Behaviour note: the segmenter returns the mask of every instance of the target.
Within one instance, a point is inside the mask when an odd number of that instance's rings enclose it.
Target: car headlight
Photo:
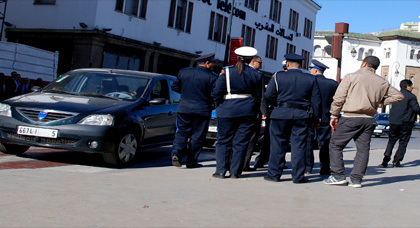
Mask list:
[[[384,128],[389,130],[390,128],[390,126],[387,126]]]
[[[94,114],[96,115],[91,115],[85,118],[79,122],[79,124],[84,125],[94,125],[105,126],[109,126],[113,125],[113,116],[112,116],[109,114],[104,115],[100,114]]]
[[[375,129],[380,130],[385,129],[385,126],[383,125],[377,125]]]
[[[6,116],[11,117],[11,109],[10,105],[0,103],[0,115],[2,116]]]

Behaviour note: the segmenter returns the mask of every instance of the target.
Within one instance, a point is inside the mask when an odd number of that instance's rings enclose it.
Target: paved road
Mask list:
[[[200,158],[205,167],[198,169],[175,168],[170,165],[170,147],[146,150],[142,155],[129,169],[108,169],[100,160],[100,156],[81,153],[33,148],[21,157],[0,154],[0,227],[420,227],[420,200],[418,194],[420,187],[420,150],[418,146],[420,135],[417,131],[413,136],[404,162],[405,168],[378,168],[387,140],[386,138],[373,138],[369,167],[361,189],[355,189],[345,186],[326,186],[320,181],[324,178],[315,173],[308,176],[311,182],[305,184],[292,184],[290,170],[286,170],[279,183],[275,183],[264,181],[265,169],[255,172],[245,173],[241,179],[228,179],[222,180],[210,178],[215,169],[214,151],[206,150]],[[355,149],[351,142],[344,153],[347,174],[351,170]]]

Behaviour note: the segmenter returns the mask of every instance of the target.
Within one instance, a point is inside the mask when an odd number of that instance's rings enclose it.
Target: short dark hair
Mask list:
[[[368,67],[372,68],[376,70],[379,66],[380,65],[380,61],[378,57],[374,56],[370,56],[366,57],[363,61],[364,62],[366,62]]]
[[[405,89],[409,86],[412,86],[413,85],[412,81],[411,81],[407,79],[403,79],[405,80],[401,80],[400,83],[400,87],[401,89]]]

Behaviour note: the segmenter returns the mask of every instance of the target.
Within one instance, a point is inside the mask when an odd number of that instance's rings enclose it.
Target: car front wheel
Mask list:
[[[113,166],[121,167],[125,167],[129,165],[133,160],[139,148],[139,144],[136,135],[131,133],[129,133],[122,137],[121,138],[114,152],[112,153],[107,153],[103,154],[104,161],[109,164]]]

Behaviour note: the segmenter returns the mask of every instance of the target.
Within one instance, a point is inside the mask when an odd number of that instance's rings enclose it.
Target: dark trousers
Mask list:
[[[320,167],[320,172],[324,172],[329,173],[330,171],[330,165],[329,150],[329,146],[331,135],[331,126],[330,128],[329,123],[327,124],[321,124],[316,130],[315,129],[317,138],[316,140],[318,144],[319,151]]]
[[[256,118],[255,121],[254,126],[255,126],[251,136],[250,140],[245,156],[244,160],[243,169],[250,167],[250,162],[254,151],[260,135],[261,126],[261,122],[262,122],[260,118]]]
[[[256,168],[263,167],[269,161],[270,151],[270,118],[267,118],[265,121],[264,135],[261,141],[260,149],[260,153],[259,154],[255,159],[255,163],[254,167],[258,167]]]
[[[230,174],[235,174],[240,175],[242,172],[242,170],[245,154],[247,150],[250,138],[255,126],[255,117],[237,117],[235,118],[218,118],[217,127],[218,131],[217,135],[216,150],[216,173],[225,173],[229,170]]]
[[[384,162],[389,162],[391,158],[393,148],[398,139],[399,141],[399,145],[394,157],[393,162],[393,163],[400,162],[402,161],[406,152],[406,148],[410,139],[412,133],[413,123],[404,123],[406,124],[398,125],[394,124],[390,124],[389,134],[389,138],[387,146],[384,155]]]
[[[376,126],[376,122],[374,118],[355,117],[351,118],[341,117],[330,140],[330,161],[331,175],[342,180],[346,178],[343,157],[343,150],[350,140],[353,139],[356,145],[357,150],[352,171],[350,177],[353,182],[361,182],[366,171],[369,158],[371,136]]]
[[[285,158],[290,139],[291,147],[292,180],[296,183],[303,181],[305,169],[305,156],[307,148],[308,119],[290,120],[286,120],[272,119],[270,129],[270,139],[271,143],[269,164],[268,169],[268,176],[278,178],[281,176],[286,163]]]
[[[319,150],[320,169],[320,173],[330,173],[329,148],[329,144],[331,136],[331,128],[328,123],[322,123],[317,129],[309,128],[308,133],[308,148],[306,156],[306,167],[305,172],[311,172],[314,166],[314,152],[313,152],[316,144]]]
[[[173,143],[172,152],[172,156],[177,155],[180,159],[185,156],[187,156],[186,162],[187,166],[190,165],[195,165],[204,143],[209,123],[209,117],[191,114],[177,113],[177,131],[175,134],[175,139]]]

